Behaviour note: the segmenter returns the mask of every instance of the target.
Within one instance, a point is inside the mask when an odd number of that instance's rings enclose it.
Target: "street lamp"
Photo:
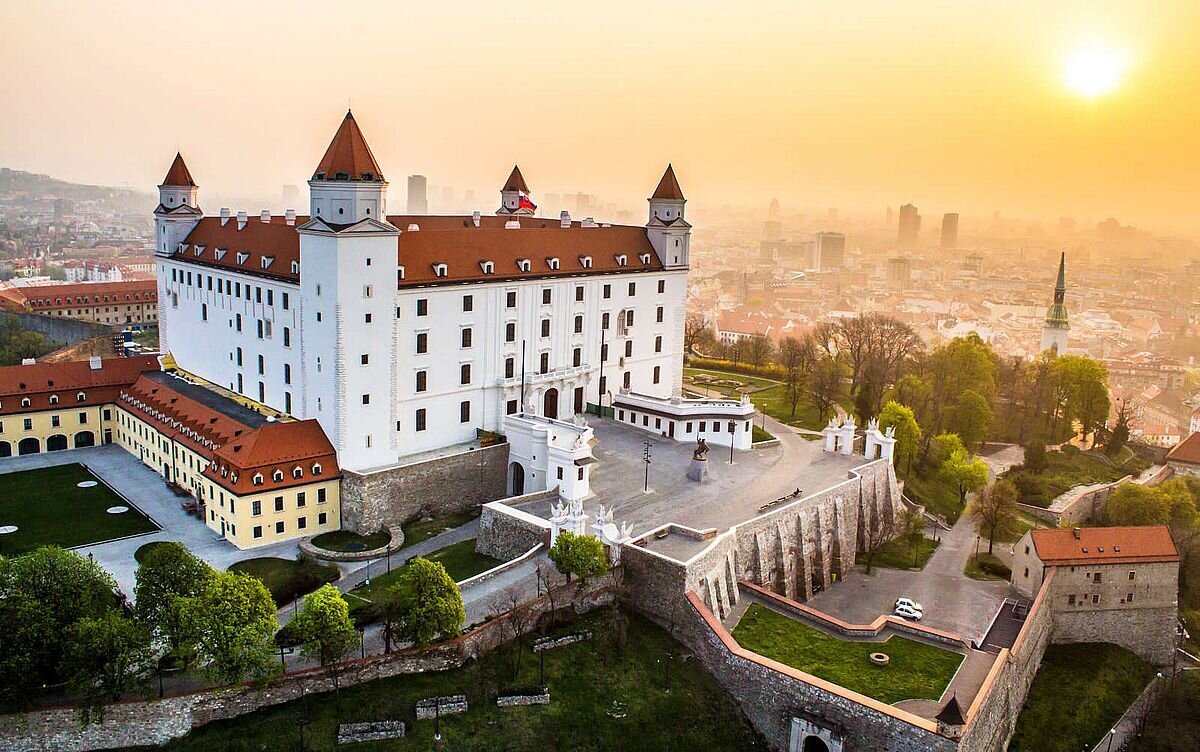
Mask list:
[[[435,730],[434,741],[441,741],[440,726],[440,696],[435,698]]]
[[[729,421],[730,445],[730,456],[729,463],[733,465],[734,459],[735,428],[734,421]]]
[[[305,727],[312,722],[307,716],[298,717],[295,722],[299,732],[300,744],[300,752],[304,752],[305,748]]]
[[[652,442],[647,438],[643,443],[644,447],[643,454],[643,460],[645,467],[645,472],[644,491],[648,493],[648,475],[652,457],[651,452]]]
[[[1108,743],[1106,748],[1106,752],[1111,752],[1113,740],[1115,736],[1115,728],[1111,728],[1108,734]]]

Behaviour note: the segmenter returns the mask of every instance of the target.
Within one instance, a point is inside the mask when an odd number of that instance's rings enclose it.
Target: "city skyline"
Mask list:
[[[567,191],[601,194],[629,207],[645,200],[627,187],[651,182],[670,160],[707,206],[764,204],[776,195],[791,206],[838,206],[857,211],[911,201],[932,214],[1079,217],[1084,224],[1110,216],[1159,232],[1200,233],[1188,196],[1198,138],[1193,129],[1200,69],[1183,35],[1200,20],[1200,8],[1165,0],[1146,6],[1060,4],[1045,10],[1032,3],[881,8],[860,4],[764,5],[754,13],[723,6],[612,6],[603,12],[531,5],[520,18],[506,10],[473,5],[450,21],[431,10],[363,4],[332,18],[312,5],[259,4],[249,9],[187,9],[131,3],[114,8],[62,2],[0,9],[10,39],[0,58],[11,71],[0,92],[16,113],[0,139],[0,164],[75,181],[151,188],[164,158],[181,149],[209,195],[277,195],[281,185],[302,183],[331,118],[348,104],[374,136],[376,150],[394,175],[429,174],[432,183],[482,190],[501,181],[514,162],[521,164],[535,196]],[[177,31],[221,42],[181,55]],[[88,42],[118,31],[124,43],[98,52]],[[354,62],[350,68],[329,63],[339,55]],[[394,177],[393,199],[404,191]]]

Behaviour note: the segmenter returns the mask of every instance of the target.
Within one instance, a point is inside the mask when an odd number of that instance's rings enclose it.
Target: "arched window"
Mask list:
[[[21,406],[24,407],[29,407],[31,403],[30,399],[27,396],[26,398],[22,398],[21,402]]]
[[[293,470],[293,478],[297,479],[301,478],[303,474],[303,470],[300,466],[296,466]]]
[[[312,475],[316,476],[320,475],[322,471],[322,467],[319,463],[315,463],[312,467]]]
[[[51,395],[49,398],[49,403],[53,405],[53,404],[57,404],[59,403],[59,399],[58,395]]]
[[[284,476],[281,470],[276,469],[272,476],[274,482],[279,482],[283,480]]]
[[[77,402],[84,402],[86,399],[86,394],[82,391],[77,394]]]
[[[262,485],[264,479],[262,473],[256,473],[252,479],[252,483],[254,486],[258,486]]]

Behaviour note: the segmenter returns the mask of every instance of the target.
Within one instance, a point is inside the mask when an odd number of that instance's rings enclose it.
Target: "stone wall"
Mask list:
[[[480,553],[505,561],[518,557],[539,544],[549,545],[550,523],[520,510],[510,507],[509,504],[552,498],[557,498],[557,490],[552,489],[485,504],[481,512],[476,549]]]
[[[377,531],[382,527],[401,524],[422,514],[435,516],[462,511],[505,496],[505,482],[508,459],[508,444],[499,444],[363,474],[343,469],[341,496],[343,528],[365,534]]]
[[[40,333],[53,342],[63,346],[75,344],[90,339],[111,334],[113,327],[90,322],[31,313],[15,313],[23,328]]]
[[[1175,627],[1178,614],[1175,608],[1142,608],[1071,611],[1068,606],[1055,610],[1052,643],[1057,644],[1066,643],[1097,642],[1111,643],[1126,648],[1148,662],[1158,666],[1171,664],[1176,645]]]
[[[333,690],[332,682],[320,668],[282,676],[264,686],[249,683],[149,701],[123,702],[106,706],[103,722],[81,727],[75,708],[60,708],[0,716],[0,752],[41,752],[50,748],[56,752],[79,752],[131,746],[161,745],[209,722],[241,716],[262,708]],[[412,649],[345,662],[339,677],[340,687],[401,675],[454,669],[515,637],[517,625],[529,630],[536,628],[537,616],[571,601],[569,595],[543,595],[519,608],[530,616],[514,620],[506,613],[460,637],[423,650]],[[614,576],[610,575],[565,586],[562,592],[577,593],[572,604],[578,614],[615,601]]]

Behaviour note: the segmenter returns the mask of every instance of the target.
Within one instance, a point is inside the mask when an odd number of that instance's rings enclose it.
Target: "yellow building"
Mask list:
[[[157,323],[157,283],[155,279],[113,282],[89,282],[7,287],[0,289],[0,304],[9,309],[111,325]]]
[[[115,442],[160,474],[168,484],[191,498],[186,502],[211,530],[240,548],[248,548],[340,529],[340,473],[334,449],[316,421],[280,421],[197,384],[158,369],[160,363],[151,356],[0,368],[0,456],[37,453]]]

